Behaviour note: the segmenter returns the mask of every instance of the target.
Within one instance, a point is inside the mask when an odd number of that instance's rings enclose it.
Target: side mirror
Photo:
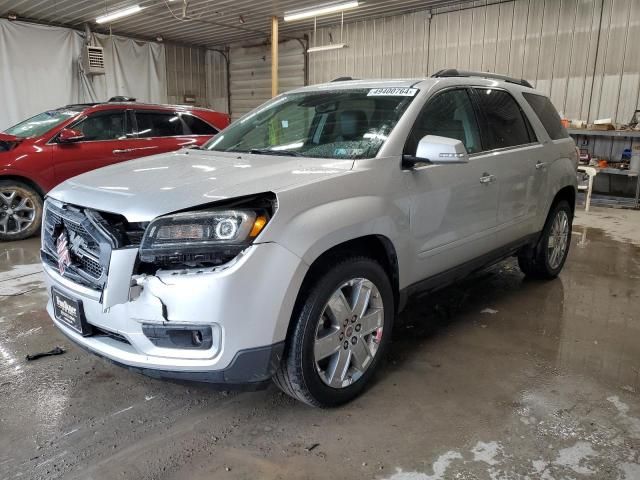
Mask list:
[[[468,154],[464,145],[460,140],[441,136],[427,135],[420,140],[418,144],[415,156],[404,155],[402,165],[404,169],[412,169],[422,165],[437,164],[455,164],[468,163],[469,159]]]
[[[72,143],[80,141],[85,138],[83,133],[77,130],[66,128],[59,133],[58,138],[58,143]]]

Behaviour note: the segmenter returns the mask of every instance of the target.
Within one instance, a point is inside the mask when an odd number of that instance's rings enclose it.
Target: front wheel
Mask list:
[[[273,381],[287,394],[312,406],[323,407],[336,406],[347,402],[359,395],[366,386],[378,366],[390,339],[394,316],[394,300],[390,282],[383,268],[374,260],[363,257],[351,257],[336,262],[323,273],[303,292],[292,321],[295,325],[283,359]]]
[[[573,212],[567,200],[560,200],[550,211],[538,243],[535,248],[521,253],[518,257],[518,261],[521,271],[526,275],[533,278],[550,279],[555,278],[561,271],[566,260],[570,246]]]
[[[0,180],[0,241],[22,240],[30,237],[37,233],[40,227],[42,217],[43,203],[41,196],[32,188],[27,185],[17,181],[7,180]]]

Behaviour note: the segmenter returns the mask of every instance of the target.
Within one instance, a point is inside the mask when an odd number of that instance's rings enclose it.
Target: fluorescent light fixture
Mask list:
[[[284,13],[284,22],[299,20],[328,14],[343,11],[349,9],[355,8],[359,6],[358,0],[349,0],[345,1],[331,2],[312,7],[303,8],[289,11]]]
[[[109,23],[115,20],[128,16],[132,15],[141,11],[143,9],[138,4],[133,6],[122,9],[100,16],[96,18],[96,23],[101,24],[105,23]]]
[[[338,43],[340,44],[331,44],[319,46],[312,47],[308,48],[307,53],[312,53],[316,52],[332,50],[345,48],[348,46],[347,45],[343,43]]]

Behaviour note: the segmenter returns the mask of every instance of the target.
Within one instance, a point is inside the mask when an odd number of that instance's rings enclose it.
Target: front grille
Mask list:
[[[45,204],[42,239],[42,257],[43,261],[58,270],[57,238],[64,233],[67,237],[71,263],[64,271],[63,276],[75,282],[96,290],[102,290],[106,281],[107,271],[112,249],[115,245],[113,239],[101,228],[97,219],[99,214],[91,210],[64,204],[47,200]]]

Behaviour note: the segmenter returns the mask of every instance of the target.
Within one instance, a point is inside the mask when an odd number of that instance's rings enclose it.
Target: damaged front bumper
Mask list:
[[[254,244],[227,267],[209,270],[195,269],[159,272],[154,275],[133,277],[132,273],[137,253],[135,249],[114,250],[111,256],[108,279],[104,291],[100,292],[71,282],[45,263],[44,270],[47,284],[64,295],[81,301],[86,322],[94,329],[94,334],[85,337],[55,318],[51,298],[46,307],[54,323],[73,341],[84,348],[115,363],[157,378],[170,378],[228,384],[257,384],[269,379],[280,361],[288,326],[296,296],[308,267],[301,259],[277,243]],[[159,333],[168,329],[207,332],[204,348],[196,348],[160,338]]]

